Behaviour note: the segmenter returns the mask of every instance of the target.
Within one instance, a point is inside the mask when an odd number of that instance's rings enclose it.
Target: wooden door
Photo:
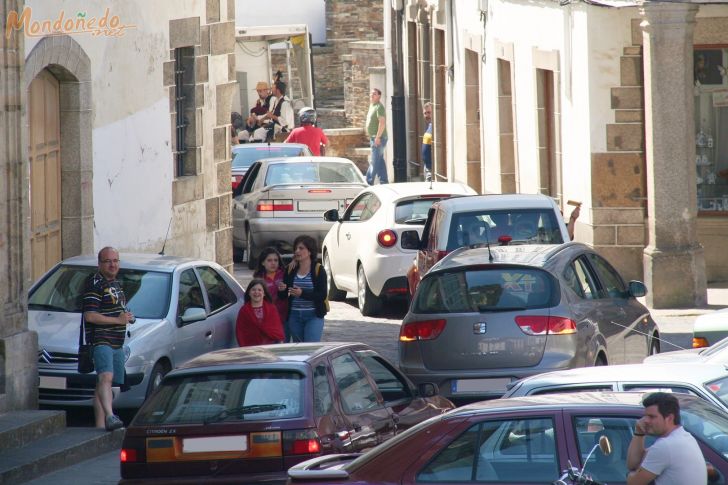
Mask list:
[[[29,108],[30,142],[29,150],[30,166],[30,181],[31,251],[32,276],[35,281],[61,259],[61,185],[59,83],[53,75],[44,70],[30,83],[28,104]]]

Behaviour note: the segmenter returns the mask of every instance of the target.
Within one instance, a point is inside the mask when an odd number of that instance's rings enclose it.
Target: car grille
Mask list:
[[[73,354],[56,352],[49,352],[43,349],[39,354],[38,358],[38,362],[42,364],[77,364],[78,360],[78,355],[74,353]]]
[[[39,388],[39,399],[42,401],[46,400],[53,401],[63,401],[68,402],[83,401],[94,398],[94,387],[81,387],[77,388],[70,388],[62,390],[56,389],[51,389]],[[84,384],[77,384],[80,386],[84,386]]]

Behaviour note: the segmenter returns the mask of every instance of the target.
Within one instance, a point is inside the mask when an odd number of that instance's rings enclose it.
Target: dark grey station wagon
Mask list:
[[[586,366],[641,362],[647,354],[659,352],[659,332],[647,309],[634,298],[646,294],[644,283],[633,281],[627,285],[612,266],[588,246],[578,243],[569,243],[562,245],[517,245],[461,248],[440,261],[423,279],[418,287],[409,311],[402,323],[399,339],[400,367],[413,382],[435,382],[442,394],[454,399],[468,399],[501,396],[511,381],[546,371]]]

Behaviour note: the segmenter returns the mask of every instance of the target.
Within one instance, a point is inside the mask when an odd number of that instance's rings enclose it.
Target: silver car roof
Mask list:
[[[189,263],[194,264],[218,264],[213,262],[184,257],[176,256],[161,255],[153,253],[126,253],[122,251],[120,254],[120,268],[150,270],[168,272],[172,272],[178,266]],[[97,255],[82,255],[69,258],[61,262],[62,265],[81,266],[92,266],[96,267],[98,264]]]
[[[448,212],[461,212],[482,209],[498,210],[503,209],[527,209],[531,208],[548,209],[554,209],[555,203],[551,197],[541,194],[489,194],[487,195],[475,195],[464,197],[444,200],[438,203],[440,208]]]

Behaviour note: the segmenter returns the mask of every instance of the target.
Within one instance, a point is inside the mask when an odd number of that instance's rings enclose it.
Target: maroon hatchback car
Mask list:
[[[421,385],[417,388],[390,363],[366,345],[354,343],[307,343],[259,346],[211,352],[190,361],[166,376],[158,389],[144,404],[126,431],[121,452],[121,483],[264,483],[285,483],[288,468],[307,459],[331,453],[359,452],[373,447],[418,423],[454,408],[450,401],[437,395],[434,384]]]
[[[599,483],[626,484],[626,455],[636,422],[643,414],[642,393],[575,393],[491,400],[466,406],[427,421],[353,460],[349,455],[334,455],[313,459],[294,466],[289,472],[289,484],[328,485],[451,483],[521,484],[552,484],[572,464],[580,469],[588,459],[584,472]],[[677,393],[681,408],[681,416],[684,427],[695,436],[704,455],[712,484],[726,484],[728,471],[728,414],[699,398]],[[612,451],[607,455],[598,450],[588,456],[603,435],[609,438]],[[647,447],[654,442],[654,437],[647,437]]]

